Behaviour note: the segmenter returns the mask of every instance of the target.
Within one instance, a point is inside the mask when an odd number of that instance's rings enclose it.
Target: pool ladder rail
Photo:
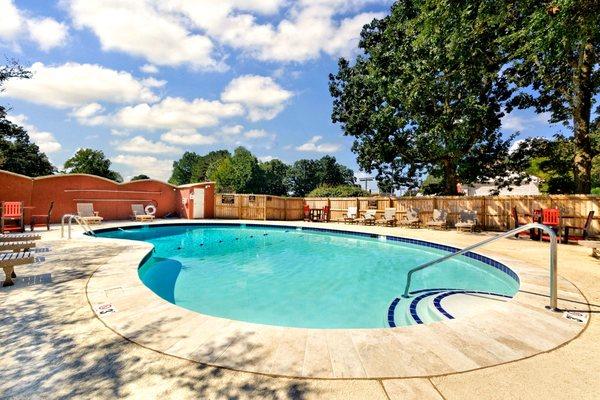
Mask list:
[[[84,233],[88,234],[92,236],[96,236],[94,231],[91,228],[85,219],[75,214],[64,214],[61,220],[61,238],[64,238],[65,221],[68,220],[68,239],[71,239],[72,223],[74,221],[80,226],[81,226],[84,231]]]
[[[530,223],[500,234],[455,252],[418,266],[411,269],[407,274],[406,286],[402,295],[403,298],[410,298],[410,288],[413,274],[417,272],[442,262],[461,255],[483,246],[501,239],[516,235],[521,232],[533,229],[539,229],[547,233],[550,238],[550,257],[549,261],[550,275],[550,304],[546,308],[556,311],[560,311],[557,305],[557,237],[554,231],[548,226],[538,223]]]

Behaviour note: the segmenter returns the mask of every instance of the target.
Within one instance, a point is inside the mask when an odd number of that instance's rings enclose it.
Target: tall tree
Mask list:
[[[216,181],[217,190],[221,192],[248,193],[260,193],[263,184],[264,178],[263,172],[259,166],[259,163],[255,156],[242,146],[235,149],[233,156],[224,158],[211,171],[210,179]]]
[[[596,153],[590,135],[590,127],[594,97],[600,93],[600,2],[596,0],[554,0],[550,3],[537,0],[513,0],[509,9],[510,22],[507,26],[510,34],[503,40],[513,60],[505,73],[522,89],[508,106],[521,108],[532,107],[538,112],[550,112],[550,122],[572,124],[575,152],[573,171],[577,193],[589,193],[591,188],[591,176],[592,160]]]
[[[188,152],[186,151],[181,158],[177,161],[173,162],[173,169],[172,174],[168,182],[175,185],[187,184],[192,182],[192,178],[193,170],[195,166],[199,161],[201,156],[194,152]]]
[[[359,46],[364,53],[353,65],[345,59],[339,59],[337,75],[330,75],[330,91],[334,101],[332,121],[341,124],[345,135],[356,138],[353,147],[359,166],[369,172],[376,170],[378,180],[392,181],[395,186],[415,187],[425,173],[442,178],[444,194],[457,194],[457,182],[469,182],[494,178],[499,185],[507,184],[514,179],[503,163],[507,158],[511,138],[503,139],[500,130],[503,104],[511,97],[511,90],[501,72],[507,58],[499,48],[499,36],[504,30],[504,18],[497,16],[496,3],[484,0],[400,0],[393,5],[390,16],[372,22],[363,29]]]
[[[143,174],[139,174],[131,178],[131,181],[144,180],[152,179],[147,175]]]
[[[38,146],[30,141],[29,136],[24,128],[17,125],[6,119],[7,115],[7,111],[5,107],[0,104],[0,169],[33,177],[38,176],[49,175],[55,172],[55,169],[50,162],[45,154],[41,152]],[[8,65],[0,66],[0,92],[3,91],[3,83],[9,79],[27,79],[31,77],[31,73],[18,64],[16,61],[11,61]]]
[[[86,148],[78,150],[75,154],[64,163],[65,172],[70,173],[78,173],[94,175],[110,179],[121,183],[123,180],[120,174],[110,169],[111,161],[107,159],[102,151]]]
[[[313,160],[302,159],[296,161],[289,169],[286,179],[287,185],[290,191],[296,196],[305,196],[319,185],[317,163]]]
[[[261,170],[262,168],[264,179],[261,193],[280,196],[288,194],[288,188],[286,182],[286,176],[290,167],[278,159],[274,159],[267,162],[260,163]]]
[[[335,157],[327,155],[317,161],[317,177],[320,185],[325,185],[334,186],[346,184],[355,184],[355,178],[352,170],[338,163]]]

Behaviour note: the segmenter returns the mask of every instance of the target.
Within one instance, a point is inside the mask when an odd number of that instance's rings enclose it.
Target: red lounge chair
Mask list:
[[[0,233],[4,233],[6,231],[13,231],[24,232],[23,213],[23,202],[2,202],[0,213]],[[7,225],[6,222],[16,222],[16,224],[11,224]]]
[[[50,219],[54,204],[54,202],[52,201],[49,208],[47,215],[31,215],[30,230],[33,231],[35,227],[43,227],[45,226],[49,231],[50,229]]]
[[[324,206],[322,211],[321,218],[321,222],[328,222],[329,220],[329,213],[330,209],[329,206]]]
[[[562,242],[568,245],[569,237],[574,240],[586,240],[589,235],[589,231],[592,221],[593,221],[594,211],[590,211],[588,214],[585,225],[581,227],[570,225],[563,225]],[[577,230],[582,232],[582,235],[569,235],[570,230]]]
[[[303,208],[304,221],[310,221],[310,206],[307,204],[305,204]]]
[[[557,209],[543,209],[541,213],[541,223],[551,228],[558,234],[560,223],[560,211]],[[549,236],[540,232],[541,240],[550,240]]]

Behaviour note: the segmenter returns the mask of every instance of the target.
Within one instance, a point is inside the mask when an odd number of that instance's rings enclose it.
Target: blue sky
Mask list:
[[[362,25],[387,13],[392,2],[386,0],[162,0],[72,0],[50,1],[0,0],[0,52],[6,57],[15,58],[34,72],[33,80],[8,81],[0,102],[11,107],[10,117],[28,129],[32,137],[58,168],[80,147],[102,149],[113,162],[113,167],[126,178],[142,172],[159,179],[169,178],[172,162],[188,149],[202,154],[215,149],[245,146],[261,159],[278,158],[290,163],[300,158],[319,158],[327,153],[359,172],[351,148],[352,140],[343,136],[340,127],[332,124],[330,118],[332,102],[328,92],[328,73],[336,71],[336,61],[339,56],[353,57]],[[520,137],[553,135],[563,127],[547,125],[546,116],[527,111],[517,111],[504,119],[503,131],[507,134],[520,130]]]

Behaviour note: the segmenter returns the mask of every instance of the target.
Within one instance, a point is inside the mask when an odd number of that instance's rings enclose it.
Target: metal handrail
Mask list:
[[[530,223],[495,236],[438,259],[425,263],[410,270],[407,275],[407,280],[403,296],[401,297],[409,298],[409,292],[413,274],[419,271],[457,256],[462,255],[470,251],[500,239],[515,235],[521,232],[532,229],[539,229],[544,231],[549,234],[550,238],[550,304],[548,308],[558,312],[557,301],[557,237],[554,231],[548,226],[538,223]]]
[[[88,233],[95,236],[95,232],[91,228],[85,219],[80,217],[79,215],[73,214],[64,214],[61,220],[61,238],[64,238],[64,231],[65,221],[68,217],[68,239],[71,239],[72,221],[76,221],[79,226],[81,226],[85,233]]]

